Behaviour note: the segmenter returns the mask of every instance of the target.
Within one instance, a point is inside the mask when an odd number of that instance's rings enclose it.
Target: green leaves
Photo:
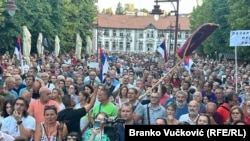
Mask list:
[[[91,0],[52,0],[39,0],[41,1],[33,0],[19,0],[15,2],[19,9],[13,17],[9,16],[6,11],[1,12],[2,9],[0,9],[0,40],[1,47],[4,51],[2,52],[3,54],[6,49],[13,53],[17,36],[20,36],[22,39],[22,26],[27,26],[30,31],[32,35],[32,47],[31,52],[36,52],[36,44],[39,32],[46,34],[51,43],[54,45],[55,34],[59,36],[61,43],[60,41],[61,50],[65,52],[71,50],[75,50],[75,45],[76,33],[79,32],[84,42],[87,35],[93,35],[89,32],[89,28],[93,26],[92,25],[97,14],[97,9],[95,5],[95,1]],[[0,0],[0,8],[4,1],[5,4],[5,0]],[[1,19],[5,19],[5,21],[1,20]]]

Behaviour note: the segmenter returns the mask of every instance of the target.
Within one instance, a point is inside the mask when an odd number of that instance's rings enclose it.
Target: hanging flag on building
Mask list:
[[[100,79],[102,83],[103,81],[105,77],[104,77],[108,71],[109,66],[108,61],[107,54],[104,48],[102,46],[100,49],[100,62],[101,60],[100,65]]]
[[[167,61],[168,63],[168,54],[165,42],[165,40],[163,40],[163,41],[157,49],[157,50],[161,55],[164,59],[166,64]]]

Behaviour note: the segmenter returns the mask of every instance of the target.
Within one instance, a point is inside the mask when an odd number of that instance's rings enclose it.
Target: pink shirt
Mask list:
[[[38,100],[34,100],[30,102],[28,112],[30,114],[32,114],[36,121],[36,124],[41,124],[39,123],[44,122],[45,118],[44,120],[44,107],[47,105],[55,105],[56,109],[57,107],[57,112],[61,111],[60,110],[59,104],[55,101],[54,100],[50,100],[45,104],[41,103],[40,100],[41,99],[36,99]]]

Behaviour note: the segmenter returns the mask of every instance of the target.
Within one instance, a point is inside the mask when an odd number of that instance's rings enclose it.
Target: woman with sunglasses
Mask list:
[[[44,109],[44,113],[45,121],[41,123],[42,124],[36,126],[36,129],[34,137],[34,141],[62,141],[63,137],[65,137],[67,134],[67,128],[63,121],[59,123],[57,120],[57,110],[55,106],[53,105],[48,106],[47,104]]]

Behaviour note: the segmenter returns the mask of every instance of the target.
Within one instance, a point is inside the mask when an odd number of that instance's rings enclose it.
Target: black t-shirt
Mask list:
[[[81,137],[80,121],[81,118],[86,115],[86,111],[85,108],[75,109],[71,108],[67,108],[63,110],[58,113],[58,115],[57,120],[60,121],[64,121],[66,122],[67,130],[68,128],[68,133],[73,132],[77,132]]]

